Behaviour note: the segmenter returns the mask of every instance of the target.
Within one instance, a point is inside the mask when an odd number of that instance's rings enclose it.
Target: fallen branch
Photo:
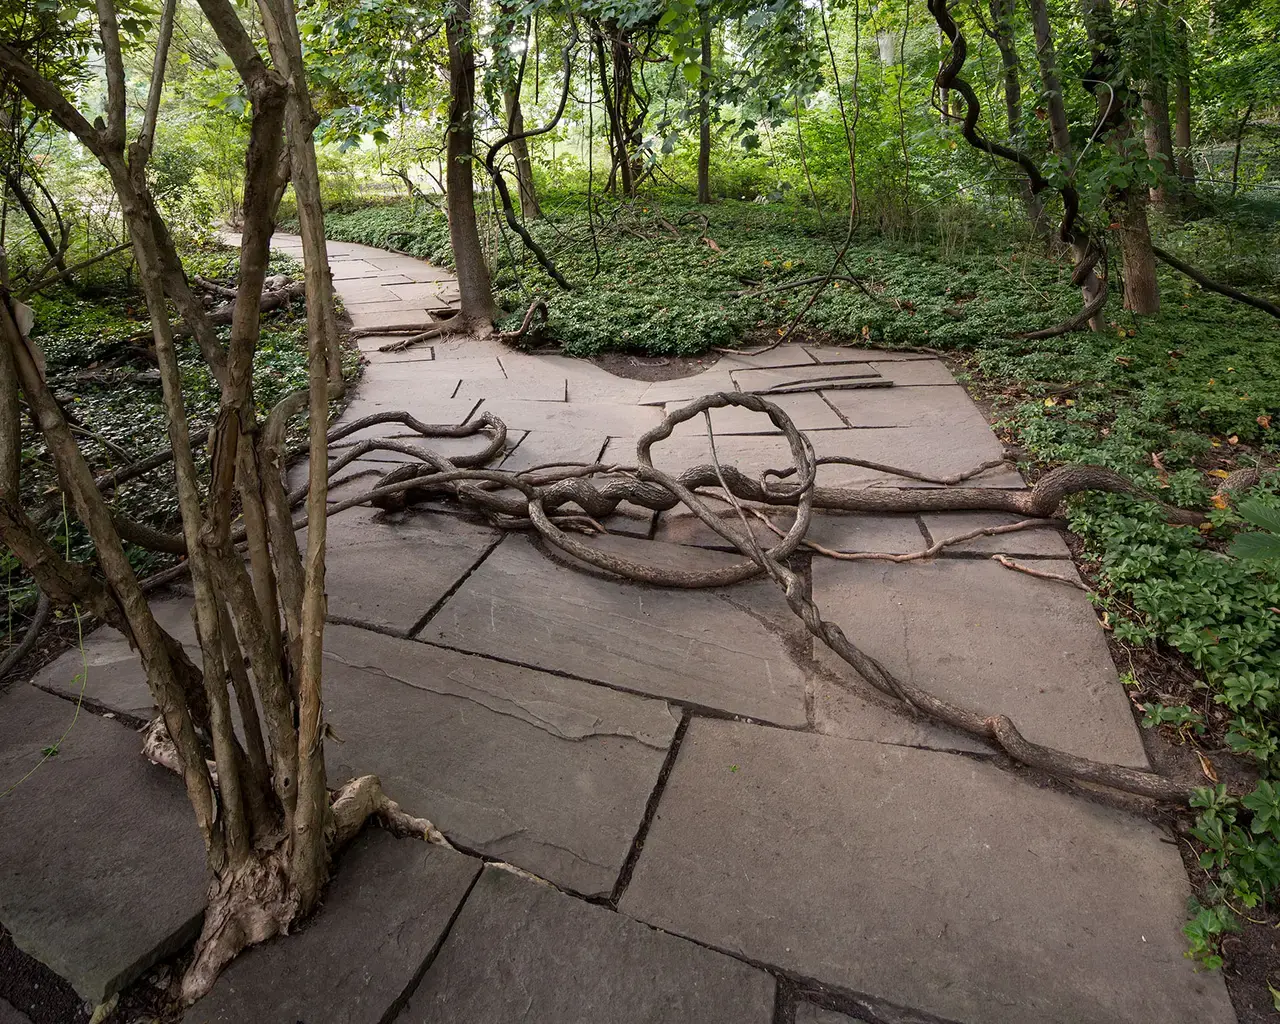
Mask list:
[[[0,681],[34,649],[40,633],[47,622],[52,609],[52,601],[41,591],[37,606],[21,640],[0,658]]]
[[[1035,569],[1023,564],[1014,561],[1007,556],[1002,554],[992,555],[992,559],[1009,569],[1040,579],[1062,583],[1083,591],[1088,592],[1088,587],[1078,579],[1064,575]]]
[[[440,321],[451,319],[459,314],[459,310],[452,307],[442,307],[427,310],[428,315],[433,317],[434,323],[415,322],[394,324],[376,327],[354,328],[348,332],[350,337],[354,338],[398,334],[414,334],[428,330],[439,325]]]
[[[1201,272],[1160,248],[1153,245],[1152,250],[1158,258],[1180,272],[1189,277],[1204,288],[1263,311],[1280,319],[1280,307],[1270,301],[1249,295],[1229,286],[1211,280]]]

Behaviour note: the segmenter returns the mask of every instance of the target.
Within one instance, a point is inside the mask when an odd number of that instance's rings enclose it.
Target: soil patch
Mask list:
[[[645,381],[666,381],[696,375],[713,366],[719,359],[719,355],[711,353],[695,357],[665,356],[643,356],[623,353],[611,352],[592,356],[590,362],[616,376]]]

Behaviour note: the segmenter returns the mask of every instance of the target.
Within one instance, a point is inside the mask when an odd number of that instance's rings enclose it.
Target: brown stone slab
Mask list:
[[[370,508],[352,508],[329,519],[327,530],[326,584],[330,617],[366,624],[406,634],[482,557],[499,535],[495,530],[449,515],[411,511],[391,514]]]
[[[841,627],[853,642],[905,680],[983,714],[1007,714],[1028,739],[1085,757],[1136,767],[1147,767],[1144,749],[1093,608],[1083,593],[1063,584],[1033,578],[988,560],[950,559],[905,563],[815,561],[813,565],[813,598],[827,619]],[[818,659],[833,670],[852,678],[854,672],[824,648]],[[1038,562],[1047,571],[1070,574],[1074,571],[1070,562]]]
[[[805,538],[830,549],[843,552],[881,552],[897,554],[919,550],[926,545],[914,516],[814,513]],[[708,527],[690,511],[680,507],[660,515],[654,540],[736,551],[736,547]],[[749,512],[748,520],[758,541],[767,547],[777,544],[781,537]],[[794,519],[793,512],[775,507],[758,507],[780,531],[787,531]],[[717,514],[727,525],[740,531],[741,522],[735,510],[717,506]]]
[[[626,1024],[770,1024],[774,1018],[775,981],[766,973],[687,941],[661,933],[611,911],[579,901],[496,868],[486,868],[441,950],[399,1020],[405,1024]]]
[[[607,896],[624,864],[678,721],[669,705],[545,673],[334,624],[326,630],[325,716],[342,742],[329,744],[326,751],[331,783],[371,772],[378,774],[386,790],[406,808],[431,819],[451,840],[465,849],[510,862],[575,892]]]
[[[375,278],[381,275],[382,271],[368,262],[358,259],[350,259],[346,260],[335,260],[332,264],[331,269],[332,279],[336,282],[346,280]]]
[[[184,1024],[296,1024],[300,1021],[333,1024],[377,1024],[388,1019],[412,989],[419,974],[448,929],[452,916],[468,893],[482,862],[422,841],[395,838],[385,831],[371,827],[341,854],[320,909],[298,934],[278,937],[246,950],[229,965],[208,995],[186,1011]]]
[[[363,329],[402,325],[408,323],[422,323],[424,330],[428,329],[434,322],[424,307],[397,303],[373,303],[369,304],[348,306],[348,311],[354,328]]]
[[[1040,527],[999,535],[980,536],[945,548],[945,554],[1000,553],[1014,556],[1043,557],[1065,559],[1071,556],[1060,530],[1049,527]],[[975,529],[996,527],[1014,524],[1022,520],[1020,516],[985,512],[954,512],[921,516],[931,538],[935,542],[967,533]]]
[[[843,429],[846,425],[837,412],[816,393],[801,394],[772,396],[768,399],[790,417],[796,427],[801,430]],[[754,434],[781,434],[768,415],[737,406],[730,406],[709,411],[715,435]],[[677,424],[672,433],[673,437],[706,436],[706,417],[701,414]],[[665,413],[669,414],[687,403],[670,403],[663,408]]]
[[[806,347],[794,342],[788,342],[766,351],[753,353],[749,350],[731,352],[722,354],[716,365],[723,369],[741,369],[811,365],[816,361],[810,355]]]
[[[1236,1020],[1220,973],[1200,972],[1184,955],[1183,926],[1189,889],[1176,842],[1142,818],[1030,782],[971,758],[698,718],[690,725],[620,910],[647,923],[755,962],[775,965],[838,991],[857,994],[878,1019],[901,1019],[894,1006],[969,1024],[1078,1024],[1083,1021],[1135,1024],[1166,1021],[1231,1024]]]
[[[817,1005],[803,1000],[797,1005],[794,1024],[866,1024],[859,1018],[855,1018]]]
[[[553,562],[522,536],[509,536],[465,582],[421,632],[422,638],[656,696],[788,725],[804,725],[806,672],[792,651],[807,651],[808,639],[772,583],[758,580],[722,591],[659,589],[605,578]],[[714,566],[739,561],[724,553],[622,537],[598,538],[599,546],[632,559],[681,568]]]
[[[142,757],[140,736],[131,728],[76,708],[74,704],[23,684],[0,696],[0,822],[0,921],[11,934],[16,946],[66,979],[83,999],[96,1006],[196,936],[204,906],[206,883],[204,848],[180,779]],[[45,758],[43,751],[56,744],[59,753]]]
[[[652,383],[641,396],[637,404],[644,405],[666,405],[670,403],[687,403],[706,394],[721,392],[732,392],[738,390],[728,370],[710,369],[693,376]]]

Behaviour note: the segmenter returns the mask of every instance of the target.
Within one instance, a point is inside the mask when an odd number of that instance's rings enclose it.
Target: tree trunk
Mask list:
[[[1239,168],[1242,150],[1242,141],[1252,114],[1253,105],[1251,101],[1246,109],[1238,127],[1235,137],[1231,176],[1231,195],[1233,196],[1237,193],[1239,181]]]
[[[710,96],[712,45],[710,12],[709,7],[704,7],[700,15],[701,61],[699,91],[699,146],[697,166],[697,200],[699,204],[708,204],[712,202],[709,177],[711,145]]]
[[[6,183],[46,250],[54,266],[60,271],[66,271],[66,265],[64,260],[65,246],[61,246],[53,239],[32,199],[23,187],[17,175],[12,173],[6,175]]]
[[[542,215],[536,194],[527,139],[520,137],[525,129],[518,85],[514,85],[504,91],[504,105],[508,123],[508,132],[515,136],[510,145],[515,162],[517,183],[521,212],[526,219],[540,219]]]
[[[445,24],[448,49],[450,97],[446,157],[446,185],[450,235],[460,295],[461,315],[469,325],[482,330],[490,329],[496,313],[488,269],[480,243],[475,207],[473,177],[473,147],[475,80],[475,61],[470,0],[455,0],[447,9]]]
[[[1023,147],[1020,72],[1020,67],[1011,21],[1014,11],[1014,0],[991,0],[989,4],[996,44],[1001,56],[1004,92],[1009,137],[1012,145],[1019,150]],[[1043,205],[1038,197],[1032,190],[1029,180],[1022,180],[1021,187],[1023,201],[1032,229],[1037,236],[1044,236],[1047,232]]]
[[[1195,172],[1192,158],[1191,111],[1191,101],[1188,36],[1185,22],[1180,17],[1176,23],[1175,32],[1176,64],[1174,100],[1175,114],[1174,150],[1176,168],[1181,184],[1181,189],[1184,199],[1190,198],[1195,188]]]
[[[1092,63],[1086,84],[1095,96],[1098,109],[1097,130],[1105,133],[1108,143],[1120,152],[1132,134],[1131,112],[1134,104],[1121,64],[1121,44],[1114,22],[1110,0],[1082,0],[1082,11],[1092,50]],[[1160,310],[1160,298],[1148,222],[1145,190],[1133,187],[1112,188],[1107,203],[1116,213],[1124,266],[1124,307],[1138,314],[1153,314]]]
[[[1029,0],[1036,50],[1046,102],[1051,144],[1054,152],[1065,168],[1071,169],[1073,161],[1073,151],[1060,77],[1057,70],[1055,46],[1045,0]],[[1082,300],[1085,308],[1089,308],[1102,294],[1104,283],[1094,269],[1089,269],[1081,283]],[[1078,267],[1092,258],[1087,240],[1073,240],[1071,244],[1075,262]],[[1100,330],[1103,321],[1100,314],[1090,318],[1089,325],[1092,330]]]

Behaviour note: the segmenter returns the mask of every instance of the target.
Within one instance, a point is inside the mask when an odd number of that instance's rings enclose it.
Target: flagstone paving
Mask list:
[[[1194,971],[1180,934],[1190,889],[1173,836],[1146,819],[1008,768],[982,743],[905,714],[809,637],[770,581],[692,592],[621,582],[440,499],[401,513],[355,507],[330,520],[325,678],[328,771],[335,782],[372,770],[410,811],[431,818],[458,849],[453,853],[369,832],[345,853],[320,914],[299,933],[244,953],[185,1021],[329,1021],[762,1024],[1234,1021],[1221,975]],[[204,882],[199,847],[178,779],[142,761],[132,729],[152,713],[137,659],[111,630],[101,629],[0,701],[0,792],[23,781],[0,805],[0,920],[20,946],[99,1002],[191,936]],[[490,411],[508,425],[504,469],[574,461],[634,465],[637,438],[686,401],[720,389],[766,394],[808,431],[817,453],[886,463],[942,477],[1005,454],[980,411],[942,362],[928,355],[787,344],[757,356],[730,354],[697,376],[652,383],[616,377],[588,362],[445,338],[396,353],[378,351],[393,335],[360,338],[369,365],[340,422],[392,408],[451,425]],[[1009,714],[1029,738],[1120,765],[1146,766],[1144,748],[1092,606],[1080,590],[1008,570],[990,558],[1005,553],[1062,575],[1074,572],[1061,534],[1049,529],[973,539],[916,562],[840,561],[806,550],[796,560],[824,615],[901,676],[974,709]],[[334,287],[358,328],[422,322],[458,297],[451,275],[407,256],[331,242]],[[722,538],[681,510],[660,514],[623,504],[594,545],[658,565],[705,568],[737,561]],[[809,538],[833,552],[910,552],[967,531],[1016,521],[992,512],[918,515],[815,515]],[[753,474],[790,465],[789,446],[767,419],[736,408],[713,412],[717,457]],[[701,416],[653,448],[654,464],[677,472],[712,460]],[[406,456],[370,451],[335,477],[332,497],[353,497]],[[836,463],[819,468],[820,483],[877,488],[939,486]],[[160,621],[190,645],[189,599],[178,593],[156,599]],[[401,424],[378,424],[334,444],[334,458],[365,437],[414,438]],[[483,449],[487,435],[420,442],[449,458]],[[981,473],[969,486],[1024,487],[1008,465]],[[26,776],[84,699],[60,753]],[[278,235],[278,248],[300,255],[299,240]],[[775,508],[769,516],[784,531],[792,514]],[[762,544],[777,537],[755,521]]]

